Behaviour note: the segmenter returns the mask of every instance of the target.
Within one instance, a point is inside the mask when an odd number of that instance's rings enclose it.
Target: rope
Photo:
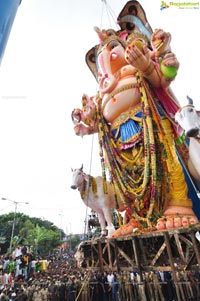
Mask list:
[[[105,10],[106,10],[107,16],[110,26],[110,28],[112,28],[111,21],[112,20],[114,24],[118,27],[120,26],[116,23],[117,18],[114,12],[107,2],[106,0],[101,0],[102,2],[102,8],[101,15],[100,28],[102,28],[103,19],[104,11]],[[92,140],[91,149],[90,160],[89,175],[91,174],[92,160],[93,149],[94,143],[94,134],[92,134]],[[86,214],[85,221],[84,232],[84,236],[85,236],[87,231],[88,225],[88,206],[86,206]],[[89,193],[90,185],[88,185],[87,190],[87,202],[86,202],[88,205],[88,197]]]
[[[88,226],[88,205],[89,191],[90,187],[89,183],[88,183],[86,195],[87,195],[87,199],[86,204],[87,204],[86,209],[85,222],[84,233],[84,237],[88,231],[87,232]],[[92,134],[92,141],[91,145],[90,160],[89,171],[89,175],[91,175],[92,159],[93,152],[94,140],[94,134]]]
[[[101,0],[102,2],[101,20],[100,24],[100,27],[102,30],[104,10],[105,8],[106,12],[106,13],[110,28],[112,28],[112,23],[111,25],[112,21],[115,25],[115,26],[119,28],[119,26],[116,21],[117,20],[117,16],[116,15],[109,4],[108,4],[106,0]]]
[[[88,233],[87,229],[88,231],[88,201],[89,193],[90,185],[90,181],[89,181],[86,194],[87,194],[87,198],[86,205],[87,203],[86,210],[85,222],[84,233],[84,237],[86,234],[86,230]],[[90,158],[89,173],[89,178],[91,174],[92,162],[93,151],[94,145],[94,134],[93,132],[92,137],[91,150],[90,154]],[[94,129],[95,129],[97,121],[97,116],[95,116],[94,125]]]

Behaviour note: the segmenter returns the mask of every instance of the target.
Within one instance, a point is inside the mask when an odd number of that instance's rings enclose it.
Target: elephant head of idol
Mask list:
[[[98,72],[98,76],[99,90],[101,94],[108,93],[112,91],[115,86],[117,82],[117,77],[116,75],[117,71],[127,64],[124,53],[125,53],[126,44],[125,41],[126,37],[128,34],[124,31],[118,34],[112,30],[105,30],[101,31],[99,28],[95,27],[95,31],[96,31],[100,39],[100,43],[97,49],[96,58],[96,65]]]
[[[112,29],[102,30],[97,27],[94,28],[98,36],[99,40],[99,44],[90,49],[86,55],[86,62],[99,84],[99,89],[100,93],[107,93],[111,92],[116,83],[116,74],[123,66],[127,65],[124,54],[127,43],[131,36],[135,33],[141,33],[150,42],[152,31],[150,26],[147,21],[145,13],[139,2],[135,1],[129,1],[125,6],[119,15],[117,20],[120,27],[120,31],[116,31]]]

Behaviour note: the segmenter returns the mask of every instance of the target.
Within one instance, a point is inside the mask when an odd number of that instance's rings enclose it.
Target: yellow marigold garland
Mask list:
[[[92,188],[92,192],[94,193],[94,197],[96,198],[98,197],[97,190],[97,183],[95,178],[90,175],[89,176],[89,182],[88,186],[86,185],[87,183],[85,180],[84,183],[83,189],[81,193],[82,200],[83,199],[85,199],[87,194],[88,192],[89,194],[89,189]]]
[[[103,178],[106,179],[105,170],[107,167],[109,172],[115,191],[119,192],[122,196],[122,201],[128,206],[133,206],[134,209],[133,216],[142,221],[146,221],[147,225],[151,225],[150,220],[154,212],[155,207],[159,209],[162,201],[161,186],[161,182],[163,176],[161,171],[160,179],[158,179],[157,170],[157,164],[163,164],[160,162],[161,154],[157,159],[156,152],[156,139],[163,143],[166,151],[170,144],[167,140],[165,143],[165,132],[160,121],[160,116],[156,114],[151,101],[151,97],[147,95],[148,89],[145,85],[145,83],[138,72],[137,76],[137,80],[140,92],[143,111],[143,118],[142,122],[143,134],[143,146],[140,146],[138,153],[135,157],[130,158],[118,150],[118,148],[110,133],[109,125],[107,123],[104,119],[101,108],[101,99],[99,99],[98,114],[97,114],[99,130],[99,139],[101,162],[102,166]],[[138,176],[137,169],[135,175],[133,168],[135,162],[141,157],[142,151],[144,155],[144,163],[140,165],[136,165],[140,172]],[[132,166],[132,172],[131,170],[127,172],[127,169],[122,166]],[[154,121],[157,126],[157,134],[154,133]],[[167,152],[167,157],[171,158],[170,149]],[[107,161],[105,163],[104,156],[106,154]],[[141,210],[145,211],[142,215]],[[158,132],[161,132],[160,137]],[[159,169],[162,169],[161,165]]]

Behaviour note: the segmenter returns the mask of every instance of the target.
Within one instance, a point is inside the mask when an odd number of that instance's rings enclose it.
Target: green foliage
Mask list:
[[[21,213],[16,214],[12,249],[14,249],[19,243],[26,245],[30,247],[34,253],[44,255],[42,254],[47,254],[55,248],[61,244],[60,238],[65,236],[64,232],[58,228],[51,222],[37,218],[31,218],[28,216]],[[6,238],[5,243],[0,245],[1,249],[1,253],[5,253],[8,251],[9,247],[12,229],[14,217],[14,213],[8,213],[10,214],[0,215],[0,236]]]
[[[69,239],[70,247],[71,249],[75,249],[80,242],[80,236],[78,235],[70,235]]]

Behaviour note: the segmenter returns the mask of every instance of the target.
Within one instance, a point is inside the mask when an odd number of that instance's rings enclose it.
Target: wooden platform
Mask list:
[[[200,243],[195,236],[196,232],[200,230],[200,224],[199,224],[186,228],[174,229],[170,231],[159,231],[129,235],[125,237],[121,237],[113,239],[109,238],[102,238],[85,241],[81,243],[81,250],[83,253],[84,260],[82,265],[87,269],[100,270],[102,271],[110,269],[114,271],[134,270],[141,271],[170,271],[174,272],[177,270],[192,270],[200,266]]]
[[[107,238],[94,239],[82,242],[79,246],[79,250],[82,255],[82,267],[88,270],[98,271],[116,271],[121,278],[120,283],[121,291],[120,296],[121,300],[133,300],[132,296],[129,298],[125,297],[134,292],[138,297],[134,300],[149,301],[159,301],[168,300],[165,294],[170,291],[173,299],[178,301],[189,300],[200,300],[199,278],[195,279],[195,275],[200,273],[200,242],[195,236],[200,230],[200,223],[186,228],[175,229],[168,231],[159,231],[144,233],[136,233],[128,236],[113,239]],[[159,272],[168,273],[171,275],[170,281],[162,282],[158,279]],[[137,283],[128,282],[126,276],[132,272],[138,275]]]

